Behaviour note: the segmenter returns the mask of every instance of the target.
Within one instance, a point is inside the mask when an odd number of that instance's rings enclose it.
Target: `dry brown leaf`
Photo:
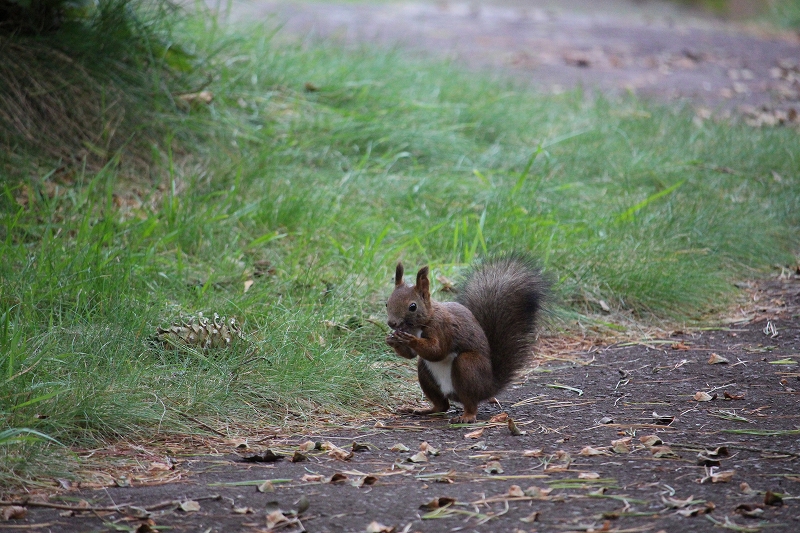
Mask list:
[[[435,498],[429,502],[420,506],[420,510],[431,511],[440,508],[452,505],[457,501],[453,498],[445,497],[438,497],[440,498]]]
[[[342,473],[336,473],[331,476],[329,483],[334,484],[341,484],[345,483],[348,479],[348,476]]]
[[[233,508],[232,512],[236,514],[252,514],[255,512],[253,508],[249,507],[235,507],[237,508]]]
[[[323,446],[328,450],[328,456],[340,461],[348,461],[354,456],[353,452],[345,450],[327,441]]]
[[[369,445],[365,443],[361,443],[353,442],[351,448],[353,452],[356,452],[369,451],[370,447]]]
[[[452,280],[443,275],[440,274],[436,276],[436,280],[441,284],[439,290],[442,292],[454,292],[455,286]]]
[[[304,452],[308,452],[313,451],[316,447],[316,443],[310,440],[303,443],[298,446],[299,451]]]
[[[783,498],[779,495],[769,490],[765,493],[764,504],[770,506],[783,506]]]
[[[700,402],[705,402],[715,400],[718,394],[711,395],[703,391],[699,391],[694,394],[694,400]]]
[[[428,460],[427,455],[426,453],[421,451],[407,458],[408,463],[409,462],[416,463],[427,462]]]
[[[291,462],[295,463],[307,460],[307,456],[299,451],[295,451],[293,455],[290,459]]]
[[[281,510],[274,510],[276,511],[269,512],[266,517],[266,525],[269,530],[276,528],[276,526],[282,526],[288,524],[289,520],[282,512]]]
[[[735,474],[735,470],[729,470],[716,473],[711,475],[711,483],[723,483],[730,482],[732,478]]]
[[[757,490],[751,488],[749,484],[746,482],[742,482],[739,487],[741,492],[745,494],[750,495],[758,494]]]
[[[244,293],[247,293],[251,287],[254,283],[254,281],[249,279],[249,280],[244,281]]]
[[[639,438],[640,442],[646,446],[651,447],[660,445],[664,442],[656,435],[647,435]]]
[[[611,441],[611,448],[613,452],[621,454],[630,453],[630,444],[632,440],[632,437],[626,437]]]
[[[526,517],[520,519],[520,521],[524,522],[525,523],[532,523],[538,521],[540,514],[537,510]]]
[[[359,486],[372,486],[376,484],[379,478],[373,475],[368,475],[363,478],[359,484]]]
[[[671,345],[671,349],[676,350],[682,351],[686,351],[691,349],[692,348],[688,345],[682,340],[680,341]]]
[[[547,499],[549,494],[551,493],[553,489],[548,487],[544,488],[535,486],[531,486],[524,491],[524,494],[527,496],[539,499]]]
[[[319,482],[323,480],[324,476],[316,474],[306,474],[301,477],[301,481],[306,482]]]
[[[485,472],[491,474],[502,474],[504,471],[499,461],[488,461],[484,469]]]
[[[482,427],[478,429],[468,433],[464,435],[465,440],[466,439],[476,439],[480,438],[483,434],[485,429],[486,428]]]
[[[760,518],[764,514],[764,510],[762,506],[758,504],[747,503],[743,503],[738,505],[733,511],[740,514],[744,517],[749,518]]]
[[[604,449],[595,448],[590,446],[586,446],[581,450],[579,454],[583,456],[611,455],[608,451]]]
[[[179,95],[178,99],[188,104],[210,104],[213,100],[213,92],[206,90],[194,93],[187,93]]]
[[[10,506],[2,508],[2,518],[4,521],[22,519],[26,517],[27,511],[25,507],[19,506]]]
[[[275,491],[274,485],[273,484],[270,480],[265,481],[259,485],[257,487],[258,492],[265,493],[270,493]]]
[[[712,352],[708,360],[708,364],[728,364],[729,360],[724,357]]]
[[[440,453],[438,449],[430,445],[428,442],[424,441],[419,445],[419,450],[424,453],[431,456],[438,456]]]
[[[523,452],[523,456],[526,457],[540,457],[544,454],[542,449],[529,449],[531,450],[526,450]]]
[[[679,457],[676,453],[672,451],[670,447],[665,445],[660,446],[654,446],[650,448],[651,453],[654,458],[677,458]]]
[[[390,449],[390,451],[395,452],[406,452],[410,451],[410,449],[402,443],[400,443],[393,445]]]
[[[584,479],[589,480],[594,479],[598,479],[600,478],[600,474],[596,472],[580,472],[578,475],[578,479]]]
[[[509,417],[508,413],[504,412],[498,414],[491,417],[489,421],[491,423],[498,423],[505,422]]]
[[[393,526],[387,526],[380,523],[375,520],[368,525],[366,529],[366,533],[394,533],[397,529]]]
[[[521,497],[525,496],[524,492],[519,485],[511,485],[509,488],[507,495],[510,497]]]
[[[200,505],[197,501],[191,500],[187,500],[179,503],[179,507],[182,511],[187,512],[195,512],[200,510]]]

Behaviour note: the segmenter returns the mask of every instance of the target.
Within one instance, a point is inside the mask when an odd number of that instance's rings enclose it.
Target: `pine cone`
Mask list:
[[[206,350],[214,348],[226,348],[230,347],[234,339],[244,339],[244,336],[235,318],[226,319],[215,313],[212,321],[199,312],[198,317],[192,317],[188,322],[174,323],[167,328],[157,327],[157,333],[150,339],[156,344],[163,347],[176,347],[187,346]]]

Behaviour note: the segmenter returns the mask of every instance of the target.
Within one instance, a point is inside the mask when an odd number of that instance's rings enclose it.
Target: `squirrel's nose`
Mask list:
[[[390,319],[387,322],[390,328],[395,329],[397,328],[398,324],[398,322],[394,320]]]

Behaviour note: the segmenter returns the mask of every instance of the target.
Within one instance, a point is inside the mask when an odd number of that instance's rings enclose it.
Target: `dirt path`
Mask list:
[[[378,43],[388,46],[398,45],[423,54],[450,57],[470,67],[504,71],[531,83],[541,90],[557,92],[580,85],[613,94],[629,91],[661,101],[687,100],[705,115],[711,111],[742,112],[756,122],[796,121],[800,106],[800,35],[769,33],[700,16],[668,2],[615,0],[595,1],[512,0],[488,2],[381,2],[377,4],[313,2],[309,3],[241,0],[234,2],[229,15],[233,21],[265,20],[283,24],[283,36],[334,38],[350,43]]]
[[[301,434],[251,442],[247,451],[218,439],[218,453],[196,456],[131,447],[124,460],[139,464],[131,476],[105,480],[103,489],[77,485],[27,505],[24,517],[0,522],[0,531],[179,531],[195,532],[270,531],[360,532],[369,531],[619,531],[735,531],[800,532],[800,309],[800,274],[787,273],[755,294],[759,299],[756,312],[714,330],[678,332],[666,338],[564,354],[564,361],[548,361],[500,397],[503,406],[483,406],[478,419],[501,418],[479,427],[451,428],[444,419],[379,416],[352,427],[322,434]],[[453,56],[473,67],[507,69],[550,91],[581,83],[613,93],[628,88],[657,99],[689,98],[696,105],[734,109],[740,105],[774,105],[787,112],[798,105],[799,75],[786,60],[800,58],[797,40],[760,37],[701,18],[679,19],[676,9],[663,4],[610,1],[602,4],[611,11],[585,10],[567,13],[541,1],[473,8],[466,4],[234,4],[233,17],[250,19],[274,13],[287,20],[286,35],[313,33],[356,41],[403,43],[417,50]],[[270,450],[284,457],[275,462],[243,462],[243,457]],[[335,444],[344,450],[300,450],[306,441]],[[512,436],[502,413],[512,418],[524,435]],[[424,441],[438,453],[419,453]],[[728,363],[708,364],[713,353]],[[366,445],[348,457],[354,442]]]
[[[500,397],[503,406],[484,405],[478,418],[491,423],[469,427],[450,427],[445,420],[404,416],[369,419],[357,426],[321,434],[302,434],[253,442],[248,450],[221,444],[217,454],[160,456],[145,448],[128,450],[140,466],[139,474],[115,480],[117,485],[102,490],[74,489],[48,498],[47,504],[95,507],[88,511],[28,507],[26,518],[11,521],[15,526],[40,531],[154,531],[157,526],[186,532],[277,531],[356,532],[373,531],[619,531],[718,531],[721,524],[736,531],[795,532],[800,530],[800,283],[800,272],[772,282],[756,293],[757,309],[720,328],[675,333],[663,339],[613,345],[563,356],[542,366]],[[283,456],[272,462],[245,462],[244,457],[268,451]],[[303,442],[333,443],[337,448],[304,450]],[[524,435],[512,436],[504,416],[510,416]],[[373,521],[388,527],[368,529]]]

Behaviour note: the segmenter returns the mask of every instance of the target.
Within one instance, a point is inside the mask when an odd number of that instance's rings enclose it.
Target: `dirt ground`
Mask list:
[[[649,0],[522,0],[409,2],[387,1],[370,4],[358,2],[275,2],[267,0],[239,0],[232,3],[227,13],[233,22],[265,20],[268,26],[282,25],[278,37],[334,39],[348,43],[377,43],[384,46],[396,46],[424,55],[451,58],[467,67],[508,73],[545,92],[559,92],[578,86],[611,94],[630,93],[664,102],[684,101],[695,107],[700,117],[742,115],[755,125],[800,121],[800,33],[782,33],[751,24],[725,22],[684,8],[679,3]]]
[[[613,531],[620,532],[735,531],[800,532],[800,272],[784,270],[778,278],[752,289],[753,303],[738,315],[711,329],[674,332],[663,337],[553,353],[499,397],[500,405],[483,405],[477,426],[451,427],[444,418],[378,415],[342,428],[312,434],[278,435],[243,442],[214,436],[191,438],[174,446],[146,447],[132,445],[80,455],[135,466],[87,484],[61,482],[63,488],[48,495],[7,497],[0,504],[0,530],[71,532],[108,531],[267,532]],[[685,98],[693,105],[732,110],[743,104],[788,110],[799,105],[800,82],[788,61],[800,59],[797,37],[761,35],[702,17],[687,16],[667,3],[611,1],[594,3],[561,2],[575,10],[532,0],[515,4],[303,4],[235,3],[231,17],[287,19],[286,35],[308,34],[403,45],[452,56],[472,68],[505,69],[551,91],[582,84],[611,92],[628,89],[664,101]],[[246,462],[244,458],[269,451],[282,456],[271,462]],[[523,434],[512,436],[507,416]],[[25,507],[14,514],[11,502]],[[186,454],[196,442],[197,454]]]
[[[47,498],[30,498],[25,517],[0,523],[0,530],[10,527],[52,532],[109,531],[265,532],[270,531],[357,532],[521,531],[712,532],[722,527],[736,531],[800,532],[800,269],[753,290],[754,305],[716,328],[674,332],[656,340],[634,341],[552,355],[498,398],[501,404],[482,405],[477,426],[453,427],[443,417],[375,416],[339,430],[253,440],[249,442],[198,439],[206,453],[188,456],[186,442],[171,452],[131,446],[124,460],[139,464],[138,474],[106,480],[101,490],[75,485]],[[507,416],[522,434],[512,435]],[[253,455],[272,462],[247,462]],[[211,441],[216,442],[217,453],[208,453]]]

